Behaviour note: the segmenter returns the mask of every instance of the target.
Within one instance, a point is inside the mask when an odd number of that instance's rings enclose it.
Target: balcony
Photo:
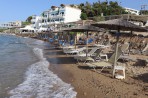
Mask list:
[[[49,19],[58,18],[64,18],[66,16],[64,15],[61,14],[57,15],[53,15],[55,16],[51,15],[48,17]],[[47,19],[47,18],[46,17],[46,19]]]

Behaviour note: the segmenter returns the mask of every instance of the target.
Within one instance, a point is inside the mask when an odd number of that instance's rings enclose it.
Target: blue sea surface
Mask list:
[[[48,69],[49,65],[49,63],[43,55],[43,49],[45,45],[43,41],[35,40],[36,39],[18,37],[14,35],[10,35],[0,34],[0,98],[75,98],[77,93],[73,91],[73,87],[71,85],[64,82],[55,74]]]

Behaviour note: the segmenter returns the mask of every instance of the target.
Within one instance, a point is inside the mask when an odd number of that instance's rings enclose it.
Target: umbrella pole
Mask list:
[[[75,34],[74,40],[75,46],[75,50],[76,48],[76,32]]]
[[[118,31],[116,39],[117,39],[116,44],[115,55],[113,67],[113,77],[114,79],[115,72],[115,68],[117,61],[118,49],[118,45],[119,37],[119,33],[120,31],[118,27]]]
[[[131,42],[133,32],[131,30],[131,33],[129,34],[131,34],[130,38],[129,47],[128,52],[129,50],[128,54],[130,54]]]
[[[70,43],[70,35],[68,31],[68,43]]]
[[[59,44],[59,38],[60,40],[59,36],[59,32],[58,35],[58,46]]]
[[[85,33],[87,33],[86,44],[86,57],[88,57],[88,31]]]

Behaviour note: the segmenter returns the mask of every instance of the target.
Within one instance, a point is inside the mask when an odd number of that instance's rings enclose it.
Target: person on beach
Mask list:
[[[83,44],[83,42],[84,42],[82,38],[80,36],[79,41],[80,42],[78,43]]]
[[[96,34],[94,38],[95,40],[95,44],[98,44],[99,40],[98,34]]]
[[[109,39],[108,35],[105,35],[104,38],[104,43],[103,41],[104,45],[107,45],[109,43]]]
[[[97,44],[100,42],[102,42],[104,38],[103,34],[101,35],[98,36],[98,34],[95,39],[96,39],[95,42]]]

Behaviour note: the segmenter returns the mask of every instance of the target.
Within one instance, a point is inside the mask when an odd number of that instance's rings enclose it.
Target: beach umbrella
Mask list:
[[[101,28],[99,28],[95,26],[92,26],[92,25],[83,25],[84,26],[72,27],[72,28],[65,29],[64,31],[71,31],[71,32],[76,32],[77,33],[77,32],[86,32],[87,38],[86,40],[87,42],[86,42],[86,57],[87,57],[87,53],[88,53],[88,33],[89,31],[95,31],[96,32],[104,31],[104,29]],[[75,39],[76,39],[76,38]],[[76,42],[76,41],[75,41]],[[76,44],[76,43],[75,44]]]
[[[53,30],[55,31],[50,31],[50,33],[54,34],[52,35],[58,34],[59,35],[61,32],[62,36],[64,31],[62,30]],[[58,40],[57,40],[59,43],[59,36],[58,36]]]
[[[70,33],[68,32],[72,32],[72,28],[66,28],[62,29],[62,30],[68,33],[69,37],[68,38],[68,42],[70,42]],[[76,50],[76,36],[77,32],[73,32],[75,33],[74,38],[74,42],[75,48]]]
[[[113,68],[113,78],[114,76],[114,68],[116,64],[117,54],[118,48],[118,44],[119,38],[120,30],[129,31],[131,31],[132,34],[132,31],[146,32],[147,30],[146,29],[136,25],[132,23],[127,21],[128,20],[120,19],[114,19],[112,20],[104,21],[93,24],[92,25],[97,27],[106,28],[112,30],[118,30],[117,35],[116,47],[115,54],[115,58]]]

